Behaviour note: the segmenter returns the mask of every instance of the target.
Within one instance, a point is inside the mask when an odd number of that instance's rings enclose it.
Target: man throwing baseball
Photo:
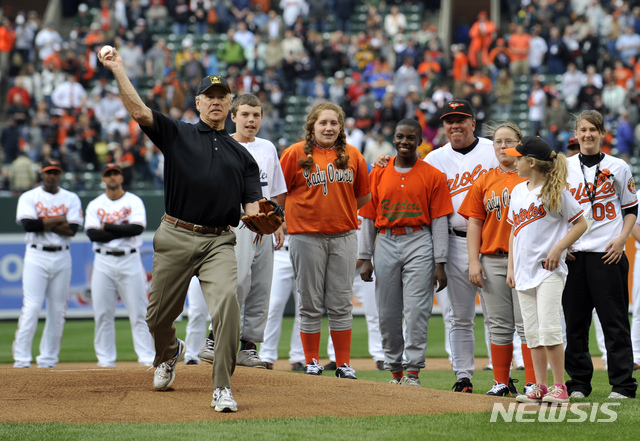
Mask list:
[[[237,411],[237,405],[231,393],[231,377],[234,372],[240,334],[240,312],[236,295],[237,265],[234,249],[236,237],[229,227],[239,225],[241,205],[248,216],[258,214],[261,191],[258,165],[249,152],[232,138],[223,127],[231,105],[231,94],[227,80],[219,76],[205,76],[198,85],[195,103],[201,119],[195,124],[177,121],[147,107],[137,93],[128,77],[119,53],[115,49],[113,59],[101,59],[106,68],[112,71],[128,112],[165,156],[164,176],[165,214],[154,238],[153,277],[146,320],[155,343],[156,355],[153,363],[156,368],[153,383],[157,390],[167,390],[174,383],[176,363],[184,356],[185,344],[177,338],[173,322],[183,310],[189,282],[194,275],[198,276],[209,311],[216,340],[216,348],[212,371],[213,394],[212,407],[219,412]]]

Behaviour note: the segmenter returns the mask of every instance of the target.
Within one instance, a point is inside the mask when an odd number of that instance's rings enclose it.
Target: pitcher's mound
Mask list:
[[[94,363],[60,364],[56,369],[22,369],[0,368],[4,386],[0,403],[0,422],[130,423],[183,422],[268,418],[299,418],[321,416],[352,417],[384,415],[433,414],[492,411],[492,403],[499,401],[507,402],[513,399],[490,397],[480,394],[465,394],[369,381],[340,379],[334,377],[332,371],[325,372],[323,376],[311,376],[282,371],[238,367],[233,375],[232,392],[238,404],[238,412],[221,414],[212,409],[211,365],[187,366],[180,362],[176,369],[177,376],[172,390],[161,392],[152,389],[153,369],[128,364],[114,368],[96,368]]]

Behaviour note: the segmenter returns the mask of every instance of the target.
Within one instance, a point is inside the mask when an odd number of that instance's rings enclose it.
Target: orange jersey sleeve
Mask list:
[[[298,164],[298,160],[305,157],[304,150],[304,141],[288,147],[282,154],[281,163],[288,191],[285,208],[286,214],[287,229],[290,234],[303,233],[318,233],[333,234],[358,228],[357,209],[357,197],[366,196],[370,191],[367,163],[358,149],[348,144],[345,152],[349,157],[348,169],[342,170],[335,167],[334,162],[337,156],[335,149],[321,149],[314,146],[313,153],[314,164],[309,172],[305,171]]]
[[[458,211],[459,214],[467,219],[472,218],[484,220],[480,250],[480,254],[493,254],[500,250],[509,252],[509,235],[512,227],[506,220],[510,202],[511,192],[516,185],[527,180],[518,176],[516,172],[504,172],[499,168],[495,168],[478,179],[473,185],[466,196]]]
[[[453,208],[445,175],[434,167],[423,161],[418,160],[412,169],[405,173],[397,172],[394,168],[395,158],[384,168],[375,167],[370,176],[372,197],[371,201],[360,210],[360,215],[374,220],[376,228],[390,228],[404,226],[430,225],[432,219],[453,213]]]

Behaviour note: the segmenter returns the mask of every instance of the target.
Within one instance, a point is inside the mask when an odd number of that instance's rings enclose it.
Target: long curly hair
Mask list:
[[[298,163],[303,169],[308,170],[314,165],[313,155],[313,146],[315,142],[314,130],[314,126],[318,119],[321,112],[325,110],[329,110],[334,111],[337,115],[340,126],[340,130],[335,145],[337,157],[334,163],[337,168],[342,169],[348,169],[348,164],[349,156],[345,154],[346,150],[346,134],[344,129],[345,125],[345,114],[341,107],[330,102],[322,102],[313,107],[309,113],[305,125],[305,137],[304,152],[306,157],[299,159]]]

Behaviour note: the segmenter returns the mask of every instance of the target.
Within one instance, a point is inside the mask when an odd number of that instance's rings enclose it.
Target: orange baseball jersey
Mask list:
[[[370,202],[360,209],[360,215],[374,220],[376,228],[390,228],[408,226],[430,225],[432,219],[453,213],[453,208],[445,174],[423,161],[418,160],[410,171],[403,173],[396,171],[394,167],[395,159],[394,157],[386,167],[377,167],[373,169],[370,175],[372,198]]]
[[[509,252],[509,237],[512,226],[506,221],[510,203],[511,193],[516,185],[527,180],[518,176],[517,171],[507,172],[498,167],[481,176],[473,185],[457,212],[466,219],[472,218],[479,219],[484,221],[480,251],[481,254],[494,254],[499,251]]]
[[[281,164],[287,186],[286,213],[287,230],[289,234],[304,233],[321,233],[332,234],[357,229],[358,225],[356,198],[366,196],[370,191],[367,164],[359,150],[351,145],[347,145],[345,153],[349,158],[348,169],[342,170],[335,167],[334,162],[337,157],[336,149],[323,149],[313,146],[314,165],[307,172],[298,164],[298,160],[305,157],[303,141],[291,146],[284,151],[281,158]]]

